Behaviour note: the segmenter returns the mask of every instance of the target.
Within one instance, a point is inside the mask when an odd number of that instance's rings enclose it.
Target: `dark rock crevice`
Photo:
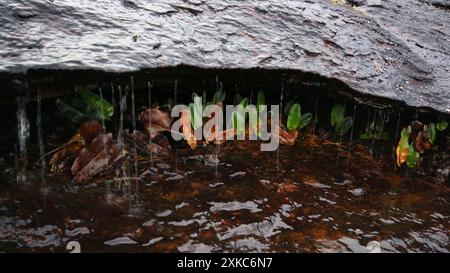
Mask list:
[[[207,69],[181,65],[183,66],[149,69],[132,72],[113,73],[96,70],[61,70],[33,69],[22,75],[0,73],[0,89],[5,90],[2,94],[1,104],[8,104],[15,103],[16,97],[23,96],[35,101],[38,89],[44,99],[68,95],[74,93],[79,86],[86,86],[93,90],[103,89],[108,94],[112,85],[125,87],[130,85],[130,78],[133,77],[136,91],[146,94],[149,81],[153,83],[153,91],[156,96],[172,98],[175,79],[178,83],[178,94],[190,94],[194,92],[200,94],[204,91],[211,95],[215,92],[217,79],[224,87],[225,91],[232,97],[234,93],[246,93],[262,91],[276,99],[267,103],[276,103],[282,86],[291,93],[296,93],[303,98],[309,100],[318,96],[324,96],[351,103],[365,105],[373,108],[390,112],[408,112],[412,114],[418,112],[430,114],[448,119],[449,115],[428,107],[412,107],[399,100],[395,100],[380,96],[365,94],[353,89],[337,78],[327,78],[314,73],[283,69]]]

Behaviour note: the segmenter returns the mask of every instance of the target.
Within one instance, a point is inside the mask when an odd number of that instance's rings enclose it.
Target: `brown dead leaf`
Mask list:
[[[50,160],[51,172],[57,171],[57,166],[60,161],[68,156],[77,152],[87,144],[91,142],[96,136],[103,132],[102,126],[100,122],[94,120],[88,121],[83,123],[77,133],[66,143],[57,149],[55,153]]]
[[[150,108],[140,113],[139,118],[143,123],[146,130],[147,135],[153,140],[159,132],[165,131],[169,131],[172,123],[172,119],[169,113],[161,111],[159,108]]]
[[[286,181],[278,185],[278,187],[277,192],[279,193],[290,192],[294,192],[299,190],[299,186],[290,181]]]
[[[112,153],[110,153],[109,148],[106,148],[89,161],[83,168],[74,175],[74,180],[77,182],[84,182],[107,169],[112,156]]]
[[[81,135],[80,133],[77,133],[66,143],[62,146],[59,149],[51,158],[49,162],[51,166],[51,172],[55,172],[58,168],[58,164],[60,161],[68,156],[77,152],[83,147],[85,146],[85,140]]]
[[[430,141],[430,135],[427,128],[426,124],[420,132],[419,131],[415,139],[414,144],[415,150],[420,153],[424,153],[426,150],[430,149],[432,145]]]
[[[109,149],[112,142],[112,133],[105,134],[103,133],[96,137],[85,147],[81,150],[78,156],[73,163],[71,170],[73,176],[77,176],[80,171],[90,162],[100,154],[104,152]]]
[[[279,138],[280,144],[285,145],[291,145],[295,144],[295,142],[298,136],[298,131],[296,130],[289,132],[285,130],[280,126],[277,126],[276,132],[280,133],[279,134]]]
[[[142,131],[137,131],[137,130],[132,133],[127,129],[124,130],[124,135],[131,141],[142,147],[145,147],[149,140],[148,136],[141,132]]]
[[[423,128],[423,124],[420,122],[416,120],[412,122],[411,123],[411,133],[409,138],[411,143],[412,142],[415,141],[415,140],[419,133],[422,129]]]
[[[93,121],[88,121],[83,123],[80,127],[79,132],[83,138],[84,138],[86,143],[90,143],[94,138],[104,131],[100,122],[95,120],[91,120]]]
[[[314,147],[319,147],[321,143],[319,137],[315,135],[309,135],[306,139],[307,146],[308,145]]]

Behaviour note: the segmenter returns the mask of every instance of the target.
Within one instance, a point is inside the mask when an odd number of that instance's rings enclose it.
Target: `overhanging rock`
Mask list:
[[[402,1],[386,0],[348,1],[357,4],[357,8],[328,1],[281,1],[171,0],[161,1],[139,0],[8,0],[0,3],[0,73],[14,75],[41,68],[58,70],[91,69],[113,72],[128,72],[142,69],[186,65],[204,68],[256,68],[297,70],[316,74],[341,81],[359,93],[402,101],[411,106],[431,108],[442,113],[450,114],[450,54],[449,12],[440,5],[429,4],[424,1],[406,0]]]

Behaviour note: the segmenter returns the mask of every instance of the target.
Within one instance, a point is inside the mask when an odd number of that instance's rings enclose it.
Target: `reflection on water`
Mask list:
[[[378,242],[382,252],[449,252],[449,189],[445,186],[436,185],[431,178],[402,174],[400,170],[395,171],[390,162],[372,159],[364,148],[353,146],[350,154],[341,152],[339,156],[346,166],[336,166],[337,149],[348,148],[324,143],[312,153],[307,141],[301,141],[294,146],[281,147],[279,159],[276,152],[258,152],[259,143],[233,142],[222,145],[220,152],[220,164],[216,173],[215,164],[209,164],[208,155],[215,153],[214,147],[204,147],[195,151],[179,150],[175,169],[175,162],[167,159],[163,162],[154,155],[153,162],[139,161],[140,179],[126,181],[127,185],[112,174],[106,174],[88,184],[74,184],[68,175],[47,176],[44,184],[39,175],[30,175],[28,184],[16,184],[6,162],[2,162],[2,182],[0,186],[0,251],[52,251],[67,252],[66,243],[77,240],[85,252],[108,251],[199,252],[368,252],[373,248],[366,246],[372,241]],[[130,190],[123,194],[125,185]]]

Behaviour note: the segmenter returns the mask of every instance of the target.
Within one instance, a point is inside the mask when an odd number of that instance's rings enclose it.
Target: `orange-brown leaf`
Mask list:
[[[93,158],[80,170],[75,174],[74,179],[77,182],[84,182],[90,179],[96,175],[107,169],[112,156],[110,152],[109,153],[109,148],[106,148],[99,153]]]
[[[293,145],[298,137],[298,131],[296,130],[291,131],[293,132],[289,132],[283,129],[282,127],[278,126],[277,127],[276,133],[277,131],[279,134],[279,138],[280,144],[285,145]]]
[[[422,130],[420,131],[415,139],[414,146],[415,144],[415,150],[420,153],[422,153],[431,148],[432,144],[430,142],[430,135],[427,129],[427,126],[424,126],[424,130]]]
[[[286,181],[278,185],[278,186],[277,192],[279,193],[290,192],[294,192],[299,190],[299,186],[298,185],[294,183],[289,181]]]
[[[65,144],[59,148],[59,149],[51,158],[49,164],[50,162],[51,168],[51,172],[55,172],[57,170],[57,166],[60,161],[70,155],[79,151],[85,144],[85,140],[81,135],[80,133],[77,133]]]
[[[401,133],[401,137],[398,144],[396,149],[397,161],[397,166],[401,166],[406,160],[409,153],[409,144],[408,140],[410,136],[411,132],[411,131],[410,127],[406,128],[403,128],[402,132]]]
[[[209,142],[213,142],[215,144],[221,144],[227,141],[233,139],[236,133],[236,131],[234,128],[230,128],[225,130],[217,132],[214,132],[208,136],[205,140],[205,143],[208,144]]]
[[[398,144],[396,149],[397,161],[397,166],[399,166],[400,167],[406,160],[409,153],[409,148],[407,149],[403,149],[400,144]]]
[[[92,160],[99,154],[105,150],[109,149],[112,142],[112,133],[105,134],[101,133],[95,138],[85,147],[81,150],[78,156],[73,163],[71,169],[72,175],[76,176],[81,169],[83,168]]]
[[[84,138],[86,143],[90,143],[93,139],[101,133],[103,132],[102,124],[98,121],[94,120],[90,121],[88,121],[83,123],[80,128],[79,132],[83,138]]]
[[[169,113],[161,111],[159,108],[150,108],[140,113],[139,118],[143,123],[146,130],[147,135],[153,140],[159,132],[166,131],[170,131],[172,120]]]

